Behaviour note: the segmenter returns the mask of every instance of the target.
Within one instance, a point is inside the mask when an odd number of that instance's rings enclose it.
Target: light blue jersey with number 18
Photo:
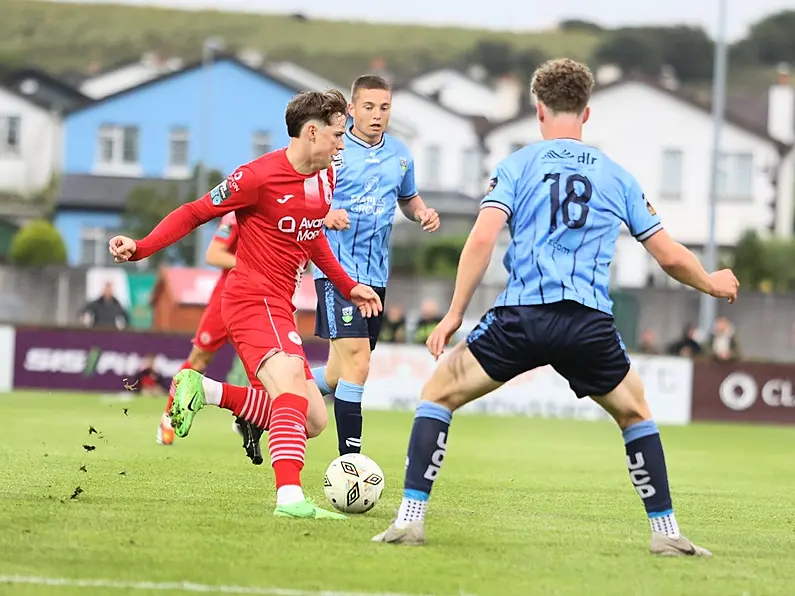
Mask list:
[[[622,221],[638,241],[644,241],[663,228],[661,221],[633,176],[598,150],[572,138],[536,142],[514,153],[500,163],[492,175],[488,193],[481,202],[481,208],[496,207],[508,213],[511,242],[503,261],[509,275],[507,287],[496,300],[495,306],[537,305],[571,300],[612,315],[612,301],[609,296],[609,269]]]
[[[345,134],[345,147],[336,158],[337,178],[331,209],[346,209],[350,220],[350,228],[340,231],[326,230],[327,237],[333,252],[345,270],[355,281],[376,287],[386,287],[389,271],[389,245],[396,208],[399,200],[408,200],[417,195],[414,172],[414,163],[410,153],[402,142],[385,133],[379,143],[370,145],[353,135],[350,129]],[[324,276],[316,267],[313,275],[316,280]]]

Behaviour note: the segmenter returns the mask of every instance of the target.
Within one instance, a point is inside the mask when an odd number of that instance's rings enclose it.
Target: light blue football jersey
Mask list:
[[[609,296],[609,269],[622,221],[627,225],[632,235],[639,241],[647,240],[664,226],[634,177],[600,151],[572,138],[535,142],[519,150],[500,162],[492,176],[488,192],[481,202],[481,208],[496,207],[508,213],[511,242],[502,262],[509,273],[508,285],[495,301],[495,306],[535,305],[571,300],[612,315],[612,301]]]
[[[355,136],[350,127],[345,135],[345,147],[336,158],[337,178],[331,209],[346,209],[350,219],[350,228],[341,231],[325,230],[333,252],[345,270],[355,281],[377,287],[386,287],[389,273],[389,245],[396,207],[399,200],[408,200],[417,195],[414,172],[414,161],[404,143],[385,133],[380,142],[372,146]],[[315,268],[314,279],[323,277],[322,272]]]

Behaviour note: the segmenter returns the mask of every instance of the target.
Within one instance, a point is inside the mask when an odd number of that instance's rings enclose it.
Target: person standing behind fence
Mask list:
[[[80,313],[81,319],[85,326],[95,328],[118,329],[125,329],[129,324],[129,315],[114,294],[112,282],[107,282],[104,287],[103,294],[95,300],[87,304]]]

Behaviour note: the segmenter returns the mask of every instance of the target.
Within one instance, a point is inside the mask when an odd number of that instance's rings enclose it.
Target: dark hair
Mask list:
[[[311,91],[303,92],[293,97],[286,108],[285,119],[288,135],[292,138],[298,138],[305,124],[314,119],[330,125],[334,116],[340,114],[345,115],[347,110],[347,103],[343,94],[338,89],[331,89],[324,92]]]
[[[590,70],[586,65],[567,58],[546,61],[535,71],[531,88],[533,94],[539,102],[555,113],[570,113],[581,114],[588,105],[594,85],[594,78]]]
[[[391,85],[382,77],[377,75],[367,74],[358,77],[351,86],[351,101],[355,102],[357,93],[361,90],[371,90],[375,89],[380,90],[391,91]]]

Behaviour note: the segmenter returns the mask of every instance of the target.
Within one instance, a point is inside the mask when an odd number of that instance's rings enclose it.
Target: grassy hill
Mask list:
[[[189,12],[180,10],[118,5],[73,4],[38,0],[0,0],[0,68],[27,65],[35,66],[56,74],[68,71],[86,72],[90,65],[106,68],[120,62],[138,58],[145,52],[153,51],[191,61],[200,57],[202,41],[209,36],[222,37],[229,50],[253,48],[263,51],[270,60],[288,59],[322,74],[342,85],[369,69],[373,59],[383,59],[392,72],[405,76],[415,75],[439,66],[464,65],[468,54],[481,39],[508,42],[518,50],[535,49],[548,56],[568,56],[586,61],[609,32],[578,30],[517,33],[447,27],[377,24],[306,19],[292,16],[210,11]],[[774,77],[773,69],[756,67],[749,69],[730,68],[731,87],[757,91],[767,86]],[[709,94],[709,83],[693,86]]]
[[[128,6],[54,3],[35,0],[0,0],[0,20],[3,34],[0,40],[0,58],[21,60],[54,72],[69,70],[84,71],[92,60],[108,65],[154,50],[191,59],[199,56],[203,38],[219,35],[230,48],[252,47],[265,52],[270,59],[288,58],[319,71],[325,71],[332,80],[346,81],[367,69],[373,58],[384,58],[390,69],[402,74],[412,74],[440,64],[450,64],[460,59],[481,39],[497,39],[509,42],[519,48],[537,48],[549,55],[565,54],[580,59],[587,59],[600,40],[599,33],[550,31],[520,34],[456,28],[438,28],[404,25],[364,25],[360,23],[312,20],[276,15],[241,14],[213,11],[188,12],[179,10]]]

